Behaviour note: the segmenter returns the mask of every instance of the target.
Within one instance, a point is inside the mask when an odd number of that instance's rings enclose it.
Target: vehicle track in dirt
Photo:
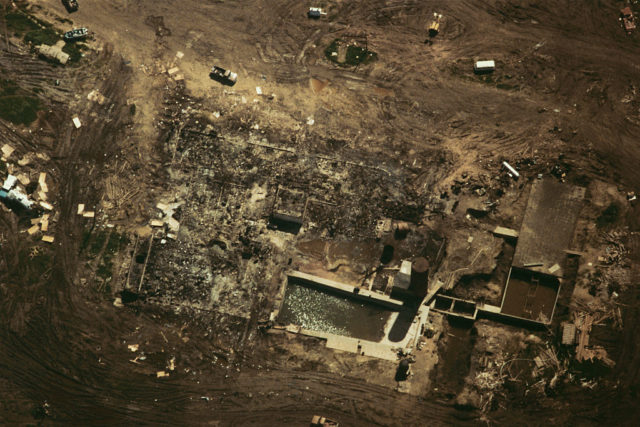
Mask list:
[[[203,55],[184,67],[188,72],[205,70],[214,59],[245,69],[246,88],[253,88],[261,72],[293,92],[302,91],[310,76],[328,77],[348,104],[335,107],[346,127],[373,130],[400,148],[410,144],[423,149],[426,141],[461,140],[458,156],[467,150],[483,157],[498,152],[507,157],[538,146],[538,139],[550,142],[575,156],[572,160],[594,177],[600,171],[593,164],[612,170],[630,186],[640,183],[638,127],[624,116],[636,113],[620,101],[637,75],[637,36],[628,39],[615,23],[616,5],[591,3],[579,9],[569,0],[536,4],[522,1],[344,1],[334,11],[335,23],[314,23],[304,19],[305,5],[299,2],[252,1],[216,3],[184,1],[178,9],[168,2],[148,1],[113,3],[86,0],[74,20],[85,22],[116,47],[116,53],[106,52],[94,68],[103,69],[101,91],[110,102],[81,109],[83,128],[74,131],[70,121],[72,110],[61,114],[53,160],[60,184],[60,221],[56,236],[55,262],[34,279],[39,270],[19,264],[26,244],[14,236],[9,246],[15,257],[2,252],[9,268],[1,277],[15,284],[2,289],[0,373],[13,384],[0,387],[3,393],[19,389],[23,408],[50,402],[53,420],[62,423],[111,423],[198,424],[213,421],[234,425],[306,423],[312,413],[321,412],[339,419],[343,425],[423,425],[426,421],[446,425],[474,422],[475,413],[456,411],[448,401],[418,399],[338,374],[298,371],[272,365],[269,372],[248,368],[242,364],[261,361],[259,354],[242,360],[240,373],[232,374],[217,364],[201,369],[195,379],[183,374],[167,379],[156,379],[151,372],[134,372],[121,337],[137,324],[158,331],[162,322],[143,309],[121,312],[78,290],[74,281],[82,223],[74,213],[77,202],[95,203],[100,197],[100,167],[116,149],[124,123],[128,71],[117,54],[133,59],[133,68],[151,61],[166,48],[170,57],[196,34],[205,34],[193,43],[193,51]],[[615,418],[620,407],[631,409],[638,383],[637,336],[634,332],[640,320],[636,306],[625,311],[624,349],[617,364],[622,387],[618,393],[571,391],[554,407],[508,409],[495,414],[496,422],[538,424],[544,419],[592,422]],[[342,69],[323,62],[323,44],[314,51],[308,44],[324,42],[354,29],[368,33],[371,48],[379,52],[380,62],[369,69]],[[519,90],[502,90],[478,80],[469,72],[474,57],[495,56],[504,62],[504,73],[523,76]],[[12,74],[25,69],[25,83],[34,87],[56,75],[51,67],[29,57],[21,65],[13,52],[3,59]],[[50,92],[55,102],[64,102],[79,86],[87,89],[99,79],[75,70],[61,87]],[[431,49],[425,46],[423,30],[434,10],[446,14],[446,27]],[[164,23],[171,31],[160,49],[153,29],[143,25],[147,16],[164,16]],[[38,149],[38,141],[22,136],[3,124],[2,135],[33,150]],[[555,124],[568,130],[579,129],[577,136],[564,143],[548,133]],[[17,224],[3,214],[1,226],[17,235]],[[375,96],[376,85],[392,89],[393,95]],[[213,346],[201,337],[198,352],[214,351]],[[593,160],[582,159],[585,146],[593,148]],[[61,9],[60,1],[42,1],[44,6]],[[459,59],[462,72],[455,75],[450,65]],[[93,174],[86,162],[96,165]],[[213,393],[209,401],[200,398]]]

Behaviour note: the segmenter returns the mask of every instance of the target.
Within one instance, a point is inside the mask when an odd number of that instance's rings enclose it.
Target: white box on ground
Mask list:
[[[495,69],[495,61],[493,60],[486,60],[484,61],[479,61],[475,62],[474,67],[474,71],[479,72],[485,72],[494,71]]]

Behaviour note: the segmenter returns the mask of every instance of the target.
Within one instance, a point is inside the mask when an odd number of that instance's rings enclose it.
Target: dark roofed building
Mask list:
[[[585,193],[585,189],[549,179],[534,182],[532,187],[517,243],[512,266],[559,277],[563,277],[564,272],[565,250],[570,249],[573,238],[574,231]]]

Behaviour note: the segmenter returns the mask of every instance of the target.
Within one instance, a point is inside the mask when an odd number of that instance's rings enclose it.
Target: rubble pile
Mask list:
[[[509,372],[505,368],[509,361],[509,355],[504,349],[505,342],[489,325],[483,324],[479,324],[478,331],[479,338],[476,342],[475,349],[475,356],[471,361],[471,368],[468,376],[465,381],[466,384],[463,390],[463,395],[472,396],[477,396],[474,402],[473,407],[481,409],[484,413],[490,410],[495,399],[504,394],[503,387],[505,381],[509,376]]]
[[[574,323],[579,333],[577,340],[577,346],[575,352],[575,359],[580,362],[599,360],[609,367],[613,367],[616,363],[609,358],[606,350],[603,346],[589,344],[589,338],[594,322],[594,316],[586,313],[574,313]],[[602,321],[604,316],[600,316],[597,320]]]
[[[605,253],[597,259],[598,261],[606,265],[610,265],[624,263],[628,251],[627,250],[622,240],[628,236],[628,233],[623,233],[615,231],[603,234],[603,239],[607,245],[605,248]]]
[[[498,400],[503,400],[511,394],[522,397],[521,393],[545,396],[557,387],[559,381],[567,377],[569,362],[566,358],[560,357],[554,346],[537,336],[515,328],[502,328],[484,320],[475,323],[478,330],[478,338],[475,344],[470,370],[462,396],[477,396],[474,407],[478,408],[484,413],[496,410]]]
[[[234,113],[221,112],[223,118],[203,111],[198,100],[184,95],[180,86],[167,91],[165,113],[160,124],[166,142],[165,153],[171,164],[172,186],[157,203],[149,224],[154,235],[142,289],[153,301],[174,305],[181,303],[243,317],[249,317],[253,305],[275,294],[281,282],[280,274],[295,249],[295,234],[272,229],[271,216],[277,211],[302,221],[301,235],[339,239],[374,238],[379,234],[378,222],[382,217],[418,223],[423,216],[426,199],[411,190],[411,183],[415,178],[429,173],[429,159],[408,171],[390,162],[372,164],[361,151],[326,153],[305,143],[297,143],[293,136],[286,139],[251,124],[252,115],[245,110]]]
[[[6,143],[2,147],[2,163],[6,172],[0,192],[0,199],[4,204],[4,208],[13,210],[16,214],[31,218],[29,227],[25,230],[30,237],[36,235],[43,241],[51,244],[54,240],[52,225],[57,222],[58,216],[50,200],[49,191],[51,181],[46,172],[40,172],[36,169],[35,162],[47,163],[50,159],[46,153],[28,153],[19,158],[16,154],[14,147]]]

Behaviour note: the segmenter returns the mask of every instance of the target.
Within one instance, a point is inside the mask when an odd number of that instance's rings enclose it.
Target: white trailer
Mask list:
[[[475,62],[474,67],[474,72],[479,73],[484,73],[491,72],[495,70],[495,61],[493,60],[487,60],[485,61],[479,61]]]

